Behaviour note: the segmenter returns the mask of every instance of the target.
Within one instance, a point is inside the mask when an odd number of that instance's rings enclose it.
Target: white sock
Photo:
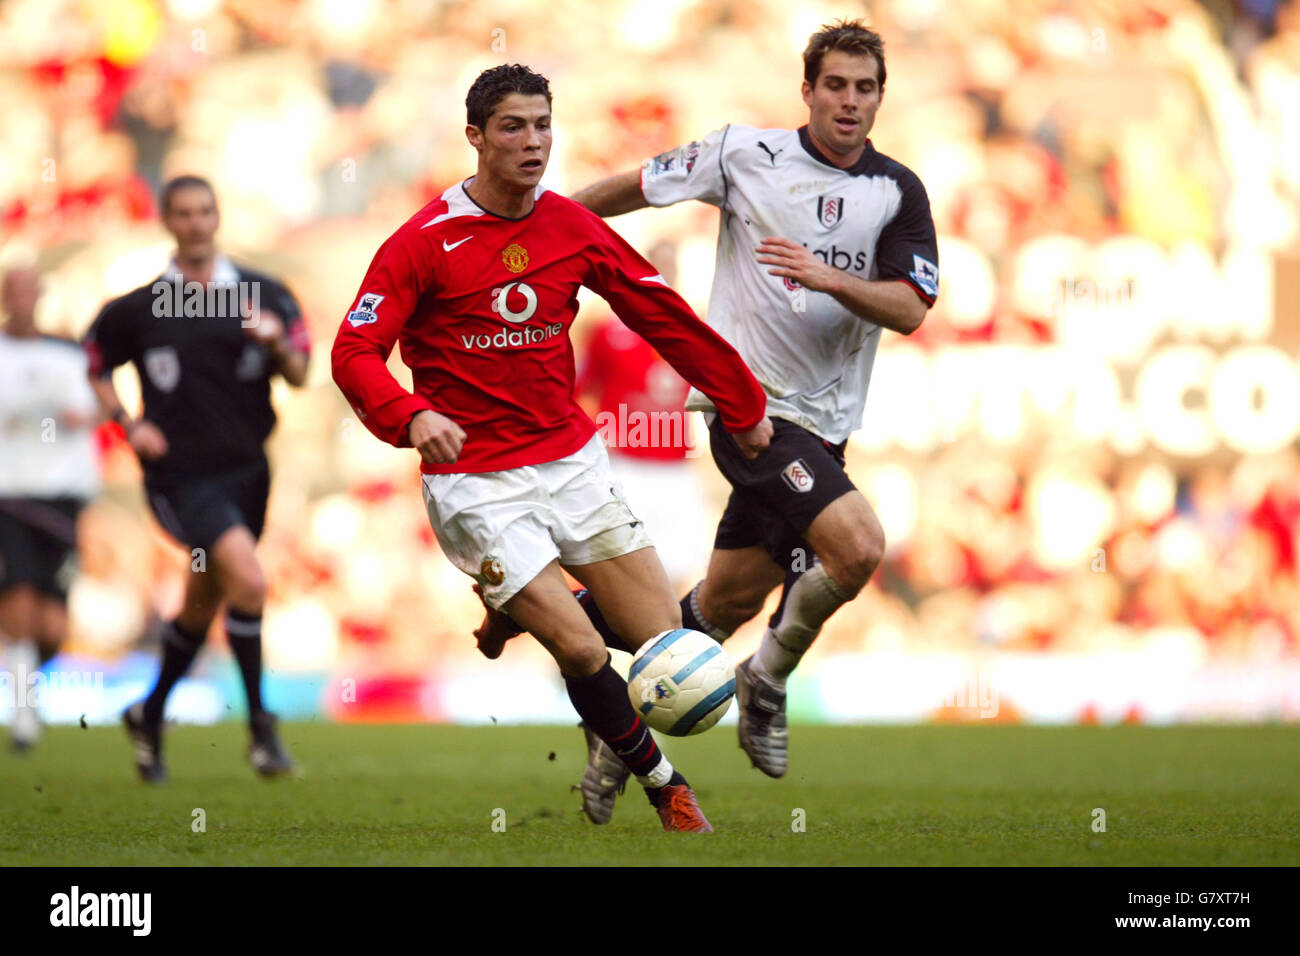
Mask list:
[[[818,562],[814,567],[797,578],[787,594],[781,617],[774,628],[767,628],[759,648],[753,658],[752,668],[779,688],[784,688],[786,679],[795,668],[820,631],[825,621],[850,598],[831,578]]]
[[[39,655],[34,641],[27,639],[19,639],[10,646],[7,661],[13,683],[15,707],[12,731],[14,740],[26,744],[34,743],[41,731],[36,706],[28,706],[28,699],[31,692],[31,676],[39,669]]]
[[[665,786],[673,776],[674,770],[667,758],[661,751],[660,761],[648,775],[639,775],[635,778],[644,788],[659,788]]]

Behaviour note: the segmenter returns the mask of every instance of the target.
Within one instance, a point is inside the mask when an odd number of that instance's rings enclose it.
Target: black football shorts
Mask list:
[[[85,504],[80,498],[61,497],[57,498],[0,498],[0,592],[22,585],[29,585],[43,595],[65,602],[76,565],[77,551],[76,525],[78,515]]]
[[[246,526],[257,540],[263,531],[270,479],[268,464],[264,458],[257,462],[207,476],[191,476],[146,482],[146,495],[151,511],[167,533],[185,547],[209,549],[224,532],[237,525]]]
[[[718,549],[738,549],[761,545],[779,566],[788,567],[795,548],[808,549],[803,534],[822,510],[836,499],[856,488],[845,471],[844,443],[833,445],[798,425],[773,417],[774,434],[770,445],[753,460],[746,459],[718,416],[714,416],[710,429],[711,452],[720,471],[733,488],[717,530],[714,547]]]

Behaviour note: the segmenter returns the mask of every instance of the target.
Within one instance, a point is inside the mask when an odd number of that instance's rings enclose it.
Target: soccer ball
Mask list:
[[[629,671],[628,692],[632,705],[651,728],[673,736],[686,736],[700,733],[714,726],[727,712],[735,691],[734,669],[731,660],[718,643],[704,634],[691,629],[676,629],[663,632],[644,644],[635,654]]]

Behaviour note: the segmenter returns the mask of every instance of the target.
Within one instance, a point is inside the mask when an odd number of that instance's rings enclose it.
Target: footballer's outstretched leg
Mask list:
[[[616,797],[623,793],[631,772],[615,752],[585,724],[580,724],[584,732],[587,754],[587,760],[581,783],[576,787],[582,794],[584,812],[593,823],[604,824],[610,822]],[[474,584],[473,590],[485,607],[485,620],[474,632],[480,652],[490,659],[499,657],[506,642],[524,631],[506,613],[492,608],[484,600],[481,586]],[[633,648],[613,631],[586,588],[581,588],[572,592],[591,624],[608,647],[633,652]]]
[[[822,510],[804,535],[818,556],[810,570],[788,576],[780,605],[772,618],[757,652],[737,667],[737,699],[740,706],[739,738],[741,747],[761,771],[776,778],[784,775],[788,767],[788,731],[785,710],[787,680],[830,616],[859,592],[877,568],[884,551],[884,536],[873,510],[860,492],[850,490]]]
[[[476,639],[479,651],[489,659],[497,659],[503,651],[505,642],[525,632],[509,615],[488,605],[484,599],[481,585],[475,584],[471,588],[484,606],[485,614],[484,619],[480,626],[472,632]],[[635,649],[616,634],[608,624],[587,589],[580,588],[571,592],[582,607],[592,625],[608,647],[633,653]]]
[[[584,812],[593,823],[604,824],[610,822],[616,797],[623,793],[631,772],[614,751],[584,723],[580,725],[584,731],[587,753],[587,760],[582,779],[577,788],[582,796]],[[524,632],[505,612],[491,608],[484,599],[481,586],[474,584],[473,590],[483,604],[485,611],[484,621],[474,633],[480,652],[489,659],[497,659],[502,652],[507,641]],[[607,646],[627,649],[625,643],[611,631],[586,588],[572,592]]]
[[[511,618],[534,634],[558,662],[570,697],[585,726],[604,741],[642,785],[667,831],[713,832],[685,778],[670,763],[629,701],[626,682],[613,670],[607,649],[563,580],[558,563],[552,562],[507,602],[505,609]],[[634,557],[634,553],[598,563],[608,565]],[[573,569],[580,577],[596,565]],[[665,623],[651,618],[649,626]],[[604,575],[594,572],[590,576],[603,579]],[[665,627],[675,626],[670,619]]]

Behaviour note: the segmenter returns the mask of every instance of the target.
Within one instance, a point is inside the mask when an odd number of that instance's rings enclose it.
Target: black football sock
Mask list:
[[[596,631],[602,638],[607,647],[631,653],[636,653],[634,649],[630,647],[614,632],[605,619],[594,599],[586,589],[580,589],[573,592]]]
[[[50,661],[59,654],[59,647],[41,644],[38,645],[39,667],[43,668]]]
[[[647,796],[652,806],[658,807],[664,787],[653,788],[648,786],[645,790]],[[671,786],[688,785],[686,778],[678,771],[674,769],[672,776],[664,786]]]
[[[246,693],[250,719],[263,710],[261,694],[262,661],[261,614],[251,615],[231,608],[227,611],[225,624],[229,644],[238,664]]]
[[[682,627],[698,631],[711,637],[721,643],[731,636],[731,633],[715,626],[704,616],[699,604],[698,595],[703,581],[696,584],[688,594],[681,599]]]
[[[632,707],[628,695],[626,682],[612,669],[608,657],[603,667],[593,675],[577,678],[565,677],[565,684],[571,701],[586,725],[612,748],[642,784],[648,788],[665,786],[673,779],[674,770],[657,745],[649,729]]]
[[[164,712],[166,699],[171,690],[189,668],[202,645],[206,635],[189,631],[180,624],[178,619],[165,623],[163,630],[163,648],[161,666],[155,686],[142,706],[144,719],[151,724],[161,722]]]

